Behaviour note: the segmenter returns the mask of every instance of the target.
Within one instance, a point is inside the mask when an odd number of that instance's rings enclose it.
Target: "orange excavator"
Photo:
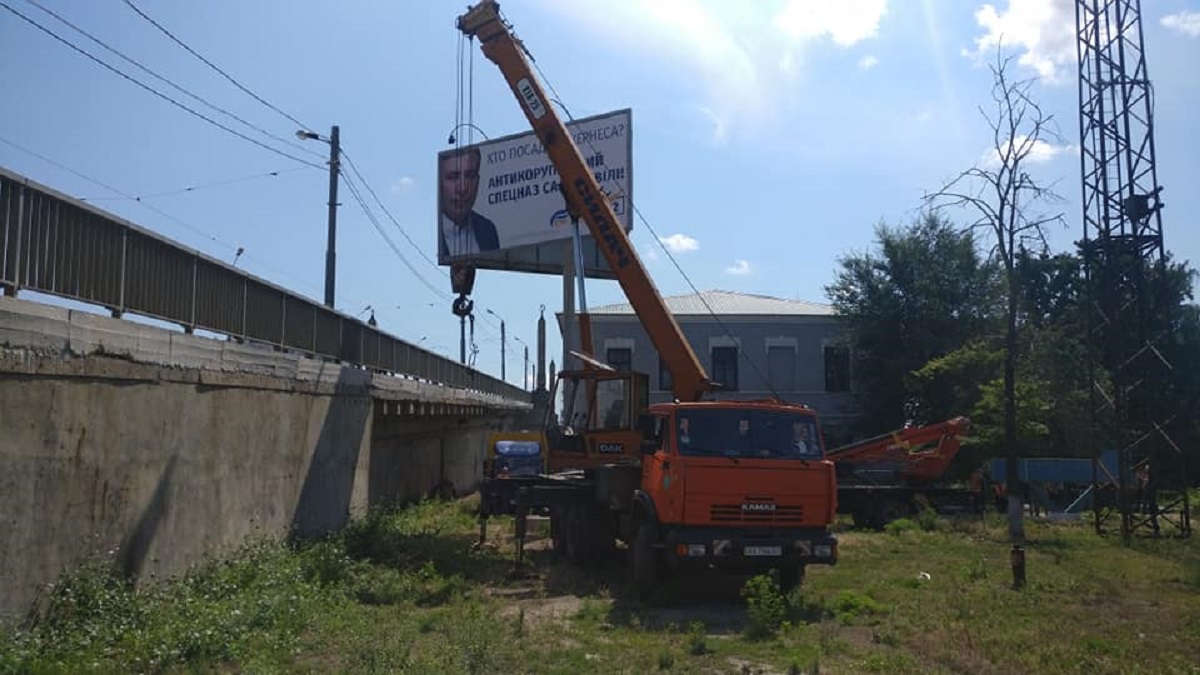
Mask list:
[[[937,424],[907,427],[832,449],[826,455],[836,464],[839,512],[852,515],[856,524],[862,526],[881,527],[891,521],[915,513],[922,498],[933,506],[975,508],[983,503],[979,485],[973,485],[965,490],[939,484],[960,448],[961,440],[969,432],[970,420],[965,417],[957,417]]]
[[[712,400],[713,383],[651,279],[571,133],[558,116],[495,0],[482,0],[459,17],[457,25],[500,70],[559,176],[567,210],[574,220],[583,220],[671,375],[675,402],[649,405],[646,373],[618,371],[587,353],[575,353],[582,367],[559,373],[555,383],[574,393],[564,396],[565,415],[559,420],[549,411],[544,429],[534,432],[494,433],[488,440],[481,486],[480,537],[485,540],[487,517],[499,514],[515,515],[519,561],[528,513],[548,513],[553,546],[573,562],[581,562],[625,543],[636,588],[649,593],[671,572],[690,567],[707,567],[745,574],[775,569],[784,588],[799,584],[807,565],[837,563],[837,541],[830,528],[837,512],[834,464],[824,457],[823,436],[812,408],[776,400],[748,401]],[[587,325],[583,323],[583,352],[590,352]]]

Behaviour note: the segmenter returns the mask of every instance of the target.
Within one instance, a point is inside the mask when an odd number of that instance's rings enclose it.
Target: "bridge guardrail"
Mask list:
[[[11,294],[26,289],[106,307],[117,316],[127,312],[178,324],[190,331],[200,329],[454,387],[528,401],[527,391],[400,339],[351,317],[10,171],[0,168],[0,288]]]

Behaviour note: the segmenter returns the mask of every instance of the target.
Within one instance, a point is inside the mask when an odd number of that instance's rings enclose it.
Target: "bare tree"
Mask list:
[[[962,208],[978,216],[969,229],[985,231],[994,242],[990,254],[999,259],[1004,271],[1006,301],[1006,327],[1004,357],[1004,438],[1010,538],[1023,542],[1022,499],[1017,473],[1017,413],[1015,383],[1018,352],[1018,317],[1020,286],[1016,263],[1021,248],[1047,249],[1045,230],[1052,223],[1064,223],[1063,214],[1047,215],[1034,213],[1040,205],[1063,201],[1052,187],[1040,184],[1029,175],[1025,167],[1059,150],[1061,141],[1053,115],[1045,113],[1030,94],[1034,79],[1016,80],[1009,74],[1012,56],[1004,57],[998,44],[996,62],[989,67],[993,77],[992,95],[994,107],[990,110],[978,108],[992,132],[992,146],[976,166],[962,172],[936,192],[923,197],[932,208]]]

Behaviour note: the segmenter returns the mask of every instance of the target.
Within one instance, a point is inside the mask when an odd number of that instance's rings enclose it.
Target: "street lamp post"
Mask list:
[[[338,181],[340,166],[340,142],[339,129],[338,125],[333,125],[329,137],[325,138],[314,132],[303,130],[296,131],[297,137],[303,140],[324,140],[330,145],[329,175],[329,188],[327,242],[325,277],[325,305],[330,308],[334,308],[335,298],[336,254],[336,225]]]
[[[501,347],[501,380],[506,382],[506,327],[504,319],[490,309],[486,309],[485,311],[495,317],[500,321]]]

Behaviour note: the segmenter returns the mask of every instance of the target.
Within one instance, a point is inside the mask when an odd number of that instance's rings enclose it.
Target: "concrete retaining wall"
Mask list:
[[[314,533],[341,528],[348,516],[373,504],[417,499],[443,480],[451,481],[460,494],[473,489],[479,476],[483,434],[508,423],[528,408],[449,393],[426,383],[384,382],[360,369],[317,363],[288,365],[284,356],[270,356],[271,371],[292,373],[291,377],[251,372],[244,368],[174,367],[142,362],[129,352],[181,340],[222,343],[135,325],[134,340],[119,330],[126,322],[40,306],[31,314],[18,301],[0,298],[0,623],[13,623],[31,604],[38,588],[91,552],[118,549],[119,566],[130,575],[176,575],[206,555],[218,555],[240,545],[251,534]],[[106,350],[78,336],[85,330],[110,335]],[[205,348],[187,343],[188,354]],[[133,345],[123,353],[112,344]]]

